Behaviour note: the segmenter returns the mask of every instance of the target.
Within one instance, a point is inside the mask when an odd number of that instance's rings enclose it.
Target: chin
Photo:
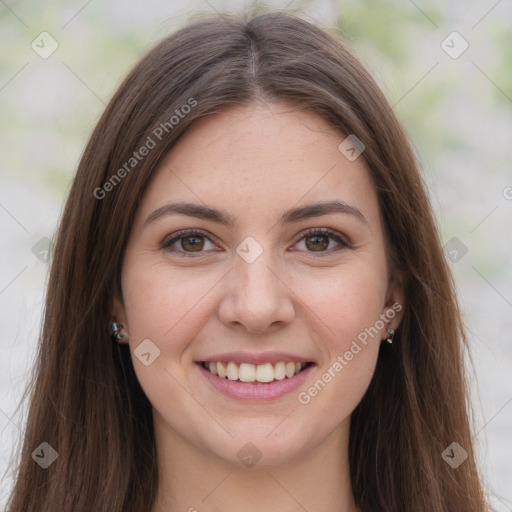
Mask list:
[[[251,419],[250,428],[245,429],[241,426],[230,428],[229,431],[234,437],[223,435],[222,439],[206,441],[206,444],[210,446],[210,450],[229,464],[241,467],[251,468],[274,467],[291,463],[298,458],[302,458],[312,440],[311,429],[296,424],[292,426],[288,424],[284,425],[285,414],[282,418],[263,419],[259,420]]]

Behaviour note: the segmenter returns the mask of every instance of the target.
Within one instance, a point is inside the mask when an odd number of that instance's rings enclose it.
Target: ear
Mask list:
[[[122,326],[119,333],[125,337],[121,340],[115,340],[119,343],[128,343],[129,331],[127,323],[127,319],[124,306],[121,299],[116,296],[113,300],[113,305],[112,309],[113,313],[112,315],[113,317],[112,321],[116,322]]]
[[[398,329],[403,317],[405,309],[405,277],[403,272],[399,270],[395,270],[392,274],[388,287],[384,308],[382,313],[387,320],[387,324],[386,328],[396,330]]]

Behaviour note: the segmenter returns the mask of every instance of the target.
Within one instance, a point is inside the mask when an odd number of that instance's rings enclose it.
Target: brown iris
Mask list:
[[[313,251],[320,250],[326,250],[329,244],[329,237],[325,235],[312,235],[307,237],[306,238],[306,246],[308,249],[312,249]],[[313,245],[309,245],[308,239],[309,240],[314,240],[314,241]]]
[[[192,235],[188,235],[190,236],[182,237],[181,242],[181,246],[184,250],[191,251],[202,251],[204,244],[204,237],[200,236]]]

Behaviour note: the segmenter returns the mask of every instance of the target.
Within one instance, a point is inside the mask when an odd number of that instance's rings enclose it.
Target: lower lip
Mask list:
[[[238,381],[234,381],[214,375],[203,367],[198,362],[197,366],[206,379],[217,389],[222,393],[232,398],[244,401],[268,401],[277,399],[291,392],[299,387],[307,378],[311,371],[316,365],[312,364],[291,378],[286,377],[281,380],[276,380],[270,383],[262,384],[245,383]]]

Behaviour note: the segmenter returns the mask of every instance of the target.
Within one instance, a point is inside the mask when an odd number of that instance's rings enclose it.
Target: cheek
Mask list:
[[[311,408],[311,418],[318,414],[331,419],[325,423],[333,426],[350,415],[363,396],[373,376],[381,341],[383,324],[380,318],[386,289],[385,268],[381,268],[378,264],[368,265],[363,262],[338,268],[329,275],[319,273],[314,279],[310,277],[295,280],[299,296],[304,299],[310,324],[314,324],[315,342],[324,354],[316,379],[311,386],[302,389],[298,399],[299,403]]]
[[[299,407],[303,412],[302,416],[309,425],[314,425],[319,430],[314,434],[319,440],[329,435],[344,422],[348,419],[363,397],[372,379],[378,354],[378,346],[364,347],[360,345],[356,350],[349,350],[341,353],[327,366],[322,368],[309,386],[300,390],[297,397]],[[323,419],[319,424],[318,418]],[[351,354],[348,360],[347,353]]]
[[[187,333],[185,337],[192,338],[195,329],[201,328],[197,323],[197,317],[204,314],[204,310],[208,303],[208,295],[217,280],[213,273],[195,272],[190,269],[172,272],[163,265],[142,266],[138,264],[136,272],[134,266],[128,267],[123,279],[123,287],[128,325],[130,329],[130,336],[136,339],[151,338],[160,344],[167,343],[166,350],[177,348],[175,343],[169,345],[168,340],[178,340],[185,339],[179,333]]]
[[[317,272],[302,273],[295,275],[293,285],[295,291],[312,315],[317,317],[316,322],[320,327],[326,337],[330,340],[329,349],[342,350],[365,329],[375,325],[382,311],[386,290],[385,267],[377,262],[370,264],[362,260],[346,265],[342,265],[328,272],[324,269],[313,269]]]
[[[211,313],[208,291],[215,285],[215,276],[197,275],[191,276],[191,271],[170,272],[168,267],[161,265],[146,265],[139,260],[136,265],[126,265],[123,275],[123,290],[129,334],[129,344],[136,376],[148,399],[160,411],[167,411],[171,401],[173,410],[187,411],[195,415],[202,414],[183,386],[187,378],[187,361],[183,360],[190,343],[202,329],[203,323]],[[147,366],[144,359],[137,356],[142,352],[138,347],[149,346],[150,362]],[[147,345],[149,339],[153,345]]]

